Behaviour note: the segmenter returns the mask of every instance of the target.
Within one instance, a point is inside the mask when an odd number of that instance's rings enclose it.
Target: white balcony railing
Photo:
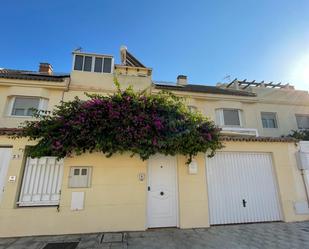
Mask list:
[[[225,135],[233,135],[249,136],[253,136],[257,137],[258,135],[258,130],[254,128],[248,128],[230,127],[222,127],[221,133]]]

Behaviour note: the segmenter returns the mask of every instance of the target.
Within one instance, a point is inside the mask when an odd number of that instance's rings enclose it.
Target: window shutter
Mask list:
[[[63,174],[63,160],[56,161],[56,157],[52,157],[32,158],[28,157],[26,163],[23,179],[19,202],[17,203],[21,206],[49,205],[55,205],[59,204],[61,187]]]

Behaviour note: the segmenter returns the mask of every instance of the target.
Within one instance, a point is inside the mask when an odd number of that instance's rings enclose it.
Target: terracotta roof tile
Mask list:
[[[253,142],[298,142],[298,140],[294,138],[290,137],[259,137],[241,136],[221,136],[221,140],[224,141],[234,141]]]
[[[12,135],[17,134],[21,132],[21,129],[19,128],[0,128],[0,135],[10,135],[8,136]]]

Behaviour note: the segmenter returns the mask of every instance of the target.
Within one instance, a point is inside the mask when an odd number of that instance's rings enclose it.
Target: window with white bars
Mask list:
[[[59,204],[61,188],[63,173],[63,160],[57,160],[56,157],[52,157],[32,158],[28,157],[26,161],[21,190],[18,204],[21,206],[34,206],[53,205],[57,205]]]

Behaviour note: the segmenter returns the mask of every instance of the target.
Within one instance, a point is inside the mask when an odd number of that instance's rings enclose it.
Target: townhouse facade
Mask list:
[[[179,75],[176,82],[153,81],[152,76],[152,69],[145,66],[124,48],[121,48],[121,64],[115,64],[113,56],[75,51],[73,55],[72,71],[68,74],[56,74],[49,63],[41,63],[38,72],[18,70],[0,69],[0,237],[31,235],[80,233],[108,231],[144,230],[148,228],[173,226],[181,228],[204,227],[221,224],[274,221],[299,221],[309,219],[308,194],[308,172],[306,166],[309,162],[309,145],[281,135],[288,135],[293,130],[309,128],[309,95],[307,91],[295,90],[293,86],[270,83],[241,81],[236,79],[229,83],[210,86],[188,83],[187,76]],[[212,159],[200,153],[188,167],[185,156],[172,156],[156,155],[146,161],[126,154],[107,158],[100,153],[87,153],[58,161],[54,157],[30,158],[25,154],[25,146],[30,146],[35,142],[24,139],[11,139],[10,137],[24,120],[32,120],[32,108],[51,110],[62,101],[72,100],[76,96],[86,100],[85,92],[105,95],[115,92],[114,77],[119,81],[123,89],[132,86],[136,91],[143,90],[154,93],[165,90],[184,97],[191,111],[198,111],[215,121],[222,131],[224,146]]]

